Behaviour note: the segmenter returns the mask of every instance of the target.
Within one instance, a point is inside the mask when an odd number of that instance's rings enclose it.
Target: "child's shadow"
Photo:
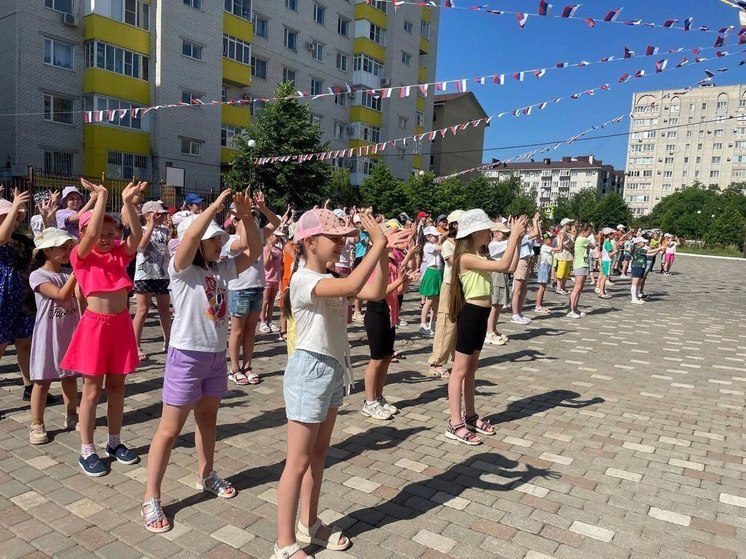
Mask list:
[[[581,397],[579,393],[567,390],[553,390],[545,393],[530,396],[510,402],[507,406],[506,410],[489,418],[491,423],[494,425],[515,420],[519,420],[557,407],[576,408],[581,408],[606,402],[603,398],[597,397],[586,400],[576,400]]]

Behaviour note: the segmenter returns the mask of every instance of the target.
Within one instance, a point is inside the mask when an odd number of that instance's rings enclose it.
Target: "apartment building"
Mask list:
[[[732,182],[746,181],[746,85],[718,86],[712,84],[686,91],[664,90],[635,93],[632,100],[632,114],[627,154],[625,197],[635,215],[646,215],[664,197],[696,181],[725,188]]]
[[[555,206],[559,198],[567,198],[585,189],[595,189],[599,194],[622,193],[625,189],[624,171],[618,170],[591,155],[585,156],[567,157],[554,161],[549,158],[538,161],[503,163],[496,160],[490,169],[484,171],[485,177],[499,181],[507,179],[514,175],[519,177],[525,193],[535,192],[537,205],[542,208],[550,209]]]
[[[261,109],[260,103],[200,107],[199,101],[270,98],[278,82],[293,81],[298,89],[314,94],[339,86],[379,88],[434,80],[438,10],[408,5],[394,11],[390,3],[341,0],[38,0],[6,0],[0,6],[0,95],[5,104],[0,129],[0,153],[9,169],[25,169],[28,164],[49,173],[129,178],[133,176],[164,181],[170,167],[169,182],[193,188],[219,187],[221,170],[225,170],[236,152],[232,141]],[[424,123],[432,120],[432,99],[415,95],[385,99],[356,93],[310,101],[313,121],[321,125],[322,139],[337,150],[425,132]],[[398,176],[426,168],[422,161],[429,161],[429,145],[409,146],[409,152],[387,153],[387,162]],[[357,183],[363,181],[374,160],[363,158],[339,162],[349,166]],[[180,102],[193,106],[148,111],[135,116],[127,109]],[[82,111],[106,111],[104,120],[84,123]]]
[[[436,176],[443,176],[480,166],[482,161],[484,142],[485,126],[479,126],[461,131],[458,135],[437,136],[432,144],[431,167]],[[488,117],[486,113],[473,92],[462,92],[439,95],[435,97],[433,120],[433,129],[440,129],[469,121]]]

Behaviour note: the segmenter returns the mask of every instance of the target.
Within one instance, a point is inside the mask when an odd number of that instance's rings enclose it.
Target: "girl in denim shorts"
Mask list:
[[[224,200],[232,193],[230,189],[222,192],[216,201],[200,214],[188,217],[179,224],[178,231],[180,242],[176,253],[168,265],[175,313],[164,375],[162,415],[148,455],[146,492],[141,512],[146,530],[158,533],[168,531],[171,527],[160,506],[161,486],[173,445],[190,413],[194,411],[196,426],[195,440],[199,462],[199,476],[195,487],[223,498],[235,497],[237,491],[213,470],[217,413],[221,400],[227,389],[226,366],[226,349],[229,319],[227,305],[228,282],[250,266],[261,256],[262,248],[258,230],[252,217],[248,193],[234,195],[235,212],[242,218],[239,233],[246,248],[235,257],[220,261],[221,249],[228,236],[212,219],[223,208]]]
[[[317,516],[320,487],[326,457],[339,406],[343,403],[344,387],[352,384],[348,355],[349,347],[346,330],[348,297],[380,301],[385,295],[388,273],[387,245],[402,249],[406,245],[407,233],[396,233],[387,240],[378,224],[369,215],[359,214],[363,228],[370,234],[371,247],[359,264],[347,278],[334,278],[328,270],[328,264],[337,262],[345,246],[346,237],[358,235],[357,228],[343,224],[330,210],[314,209],[303,214],[296,226],[294,238],[297,245],[296,258],[284,309],[292,314],[296,326],[295,345],[284,375],[284,394],[288,424],[288,454],[278,488],[278,539],[274,548],[274,559],[302,559],[308,557],[297,542],[314,544],[332,550],[345,550],[352,544],[339,528],[324,526]],[[296,530],[295,525],[299,498],[303,504]]]

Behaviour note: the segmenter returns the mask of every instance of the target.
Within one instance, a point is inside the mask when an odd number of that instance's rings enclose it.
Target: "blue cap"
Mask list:
[[[186,196],[185,200],[185,204],[187,205],[196,204],[200,204],[203,202],[203,198],[196,194],[192,193],[191,193]]]

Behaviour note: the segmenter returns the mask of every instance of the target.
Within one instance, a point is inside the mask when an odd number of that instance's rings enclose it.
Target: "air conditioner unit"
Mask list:
[[[312,42],[306,42],[304,46],[306,50],[310,52],[314,50],[314,43]]]
[[[381,87],[389,87],[391,84],[391,80],[388,78],[381,78],[381,82],[380,80]]]
[[[347,126],[347,134],[350,135],[354,135],[356,130],[357,129],[353,126]]]
[[[63,13],[61,16],[61,20],[64,25],[73,27],[77,27],[77,22],[76,18],[74,14],[67,13]]]

